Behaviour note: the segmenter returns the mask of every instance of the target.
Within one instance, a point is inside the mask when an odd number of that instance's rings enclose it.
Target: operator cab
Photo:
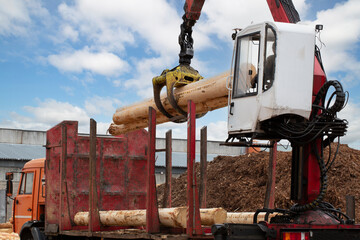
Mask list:
[[[309,119],[312,105],[312,97],[314,62],[315,40],[315,28],[307,26],[284,23],[265,22],[260,24],[252,25],[238,32],[235,39],[234,58],[231,72],[232,82],[229,90],[228,129],[229,136],[238,138],[247,137],[265,139],[274,138],[266,132],[268,124],[262,124],[280,116],[294,116]]]

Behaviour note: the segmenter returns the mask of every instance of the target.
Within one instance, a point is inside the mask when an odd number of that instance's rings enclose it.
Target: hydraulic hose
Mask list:
[[[326,171],[326,166],[323,159],[319,154],[315,148],[316,144],[311,144],[312,148],[312,151],[316,157],[319,165],[321,177],[320,182],[320,190],[319,194],[315,200],[310,203],[308,203],[304,205],[296,205],[292,206],[290,210],[296,212],[303,212],[308,210],[313,209],[319,205],[322,201],[326,193],[327,189],[328,181]],[[322,145],[321,148],[323,148]]]
[[[328,81],[322,86],[317,95],[313,103],[313,109],[310,120],[313,121],[321,119],[326,119],[326,122],[334,122],[334,124],[338,122],[336,119],[336,113],[340,111],[343,107],[346,99],[346,96],[344,92],[341,84],[336,80],[331,80],[333,81]],[[319,155],[319,153],[316,148],[316,140],[312,138],[311,148],[312,152],[316,157],[317,161],[319,165],[321,177],[320,182],[320,190],[319,194],[315,200],[309,203],[302,205],[297,204],[292,207],[291,210],[297,212],[301,212],[313,209],[319,205],[322,201],[326,193],[328,183],[326,166],[323,159],[323,154]],[[324,105],[326,95],[328,90],[332,85],[335,89],[335,91],[328,101],[330,102],[333,96],[336,96],[334,104],[330,107],[326,106],[319,107],[319,103],[320,104]],[[319,135],[315,138],[321,137],[321,153],[324,147],[330,144],[330,142],[325,144],[322,137],[326,135],[321,130]],[[334,133],[333,134],[343,135],[346,130],[346,123],[344,127],[340,127],[342,131]],[[319,116],[318,113],[321,108],[323,112]],[[335,136],[331,136],[332,141]]]

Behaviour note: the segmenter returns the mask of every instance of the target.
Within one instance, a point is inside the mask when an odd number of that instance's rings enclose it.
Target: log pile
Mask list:
[[[174,90],[174,95],[179,106],[186,111],[188,100],[192,100],[196,105],[196,113],[201,114],[227,106],[228,100],[228,92],[227,85],[229,73],[227,72],[211,78],[209,78],[178,88]],[[139,129],[144,128],[148,126],[148,111],[149,107],[153,107],[157,112],[157,124],[168,122],[170,120],[158,110],[153,99],[148,100],[118,109],[113,116],[113,122],[109,128],[109,133],[113,135],[118,135]],[[168,100],[166,94],[161,94],[161,101],[166,111],[175,116],[181,115],[173,109]]]
[[[18,234],[13,232],[12,226],[13,227],[11,223],[7,222],[8,223],[0,223],[0,240],[20,240],[20,238]]]
[[[14,232],[12,230],[13,225],[12,227],[12,224],[9,222],[5,223],[0,223],[0,233],[10,233]]]

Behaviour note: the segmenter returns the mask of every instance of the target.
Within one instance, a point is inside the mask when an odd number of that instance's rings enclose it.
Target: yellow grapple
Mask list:
[[[172,121],[178,123],[186,121],[187,112],[180,108],[174,95],[174,88],[180,87],[201,80],[203,77],[194,69],[188,65],[182,64],[171,70],[167,69],[162,72],[160,76],[154,77],[152,80],[153,84],[154,96],[154,100],[156,105],[160,112],[162,112],[166,116]],[[177,112],[181,114],[181,116],[174,116],[167,112],[164,107],[161,101],[160,96],[161,91],[164,86],[166,86],[167,92],[167,97],[171,105]]]

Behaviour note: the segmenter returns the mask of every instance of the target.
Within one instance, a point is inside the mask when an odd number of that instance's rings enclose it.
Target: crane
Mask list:
[[[326,172],[334,160],[329,160],[325,163],[323,150],[331,144],[335,139],[345,135],[347,128],[347,120],[337,118],[337,113],[345,106],[346,95],[339,81],[328,81],[322,64],[320,50],[315,44],[315,34],[322,30],[322,26],[317,24],[316,29],[299,25],[300,17],[291,0],[267,0],[268,6],[276,23],[267,22],[253,25],[232,34],[235,41],[234,59],[231,74],[231,86],[229,90],[228,127],[229,137],[224,145],[233,146],[253,146],[253,139],[262,139],[276,141],[283,139],[289,140],[292,145],[292,162],[291,197],[296,203],[290,210],[282,211],[283,217],[278,218],[278,223],[288,224],[295,222],[301,224],[336,224],[343,223],[340,217],[335,216],[336,210],[322,201],[326,192],[327,182]],[[204,1],[191,0],[185,3],[183,21],[179,42],[181,47],[179,66],[171,70],[165,70],[160,76],[153,79],[154,89],[154,99],[159,110],[172,121],[181,122],[185,121],[186,112],[177,106],[173,93],[173,88],[181,86],[200,80],[201,76],[190,67],[191,60],[193,53],[192,27],[199,16]],[[159,99],[160,89],[166,85],[169,103],[184,117],[176,119],[165,111]],[[229,226],[226,231],[222,225],[213,231],[213,235],[227,235],[222,232],[234,231],[238,228]],[[328,103],[325,103],[326,95],[332,86],[335,90]],[[273,213],[280,210],[268,209],[259,210]],[[329,104],[334,97],[333,105]]]

